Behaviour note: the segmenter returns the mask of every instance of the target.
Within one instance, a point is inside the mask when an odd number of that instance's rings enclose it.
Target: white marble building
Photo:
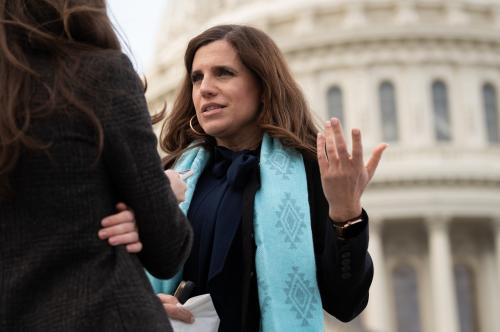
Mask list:
[[[500,0],[189,0],[171,1],[159,37],[154,71],[148,75],[149,86],[148,97],[154,109],[165,99],[172,104],[176,86],[183,75],[182,54],[189,38],[210,26],[222,23],[243,23],[258,27],[269,33],[282,49],[313,110],[321,120],[333,115],[341,117],[346,127],[360,127],[363,133],[367,155],[378,142],[385,141],[391,143],[376,176],[364,197],[364,204],[371,217],[371,236],[370,251],[375,263],[376,272],[368,308],[354,323],[340,324],[327,316],[327,326],[336,325],[335,331],[434,331],[439,332],[500,331],[500,69]]]

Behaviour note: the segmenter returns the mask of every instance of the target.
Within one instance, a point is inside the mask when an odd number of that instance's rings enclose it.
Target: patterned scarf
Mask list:
[[[254,229],[256,245],[256,267],[261,318],[261,331],[266,332],[297,331],[324,331],[322,306],[316,278],[316,270],[308,198],[306,174],[301,154],[292,149],[285,148],[278,140],[264,134],[260,155],[260,165],[261,189],[256,193],[254,205]],[[191,169],[195,174],[186,181],[188,187],[185,200],[179,207],[187,214],[197,181],[209,159],[209,152],[200,147],[189,150],[181,156],[174,168],[178,170]],[[172,293],[182,278],[182,271],[170,280],[160,280],[148,275],[155,291],[159,293]]]

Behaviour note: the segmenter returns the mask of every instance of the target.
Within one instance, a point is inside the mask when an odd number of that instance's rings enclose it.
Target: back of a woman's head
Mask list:
[[[96,127],[101,141],[101,128],[93,113],[76,95],[72,89],[79,84],[78,78],[74,75],[84,54],[92,53],[99,54],[107,50],[121,50],[120,43],[107,14],[105,0],[0,0],[0,194],[6,189],[8,176],[15,166],[23,148],[39,149],[44,145],[29,134],[29,126],[36,111],[32,102],[33,87],[37,85],[42,86],[46,91],[47,99],[42,113],[47,116],[58,107],[59,102],[69,105],[85,113]],[[46,60],[43,70],[51,72],[51,82],[43,82],[41,67],[34,64]]]
[[[243,25],[219,25],[208,29],[191,39],[187,47],[184,58],[186,74],[181,86],[171,114],[162,132],[161,147],[168,153],[175,155],[179,151],[179,147],[184,147],[195,139],[204,139],[189,129],[189,120],[196,113],[191,97],[192,85],[190,77],[193,61],[197,51],[202,47],[218,40],[225,40],[233,47],[243,65],[250,70],[259,83],[262,93],[262,109],[258,120],[260,127],[273,136],[282,140],[284,144],[312,154],[315,150],[316,129],[303,94],[293,77],[282,53],[273,40],[264,32],[256,28]]]
[[[101,0],[0,0],[0,39],[1,51],[6,56],[15,51],[18,55],[35,50],[57,55],[61,50],[68,51],[72,48],[95,49],[110,48],[119,49],[119,42],[114,32],[106,11],[106,2]]]

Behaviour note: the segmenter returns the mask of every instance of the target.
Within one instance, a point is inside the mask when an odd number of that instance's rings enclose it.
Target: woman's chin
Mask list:
[[[224,133],[226,133],[228,128],[226,127],[228,126],[218,125],[204,125],[203,127],[204,131],[206,134],[215,138],[224,137]]]

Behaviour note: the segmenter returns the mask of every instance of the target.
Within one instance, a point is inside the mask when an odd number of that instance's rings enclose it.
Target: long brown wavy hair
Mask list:
[[[171,166],[189,146],[194,141],[199,141],[199,145],[209,147],[215,144],[214,138],[206,134],[200,135],[190,130],[189,121],[196,114],[192,98],[192,88],[191,75],[193,59],[198,49],[214,41],[225,40],[231,44],[239,56],[240,60],[255,76],[262,90],[263,103],[261,111],[257,120],[260,128],[271,136],[278,139],[287,147],[295,148],[312,157],[316,155],[316,140],[317,130],[302,92],[293,78],[282,54],[278,47],[268,35],[256,28],[240,25],[221,25],[212,27],[190,40],[185,53],[184,60],[186,72],[172,110],[163,125],[160,140],[160,146],[168,154],[164,161],[167,167]],[[203,134],[203,129],[196,123],[196,131]]]
[[[121,51],[120,42],[107,15],[106,0],[0,0],[0,194],[8,192],[8,175],[15,167],[23,149],[38,150],[47,148],[47,143],[39,141],[28,132],[34,118],[45,118],[58,109],[71,107],[77,110],[83,112],[96,129],[99,153],[103,146],[103,135],[102,128],[93,110],[77,97],[74,89],[85,89],[85,83],[79,80],[75,73],[79,67],[79,61],[84,53],[100,54],[107,50]],[[33,64],[41,58],[47,60],[44,66],[50,69],[52,75],[50,80],[43,76],[39,67]],[[35,88],[42,88],[47,98],[42,104],[33,103],[32,98]]]

